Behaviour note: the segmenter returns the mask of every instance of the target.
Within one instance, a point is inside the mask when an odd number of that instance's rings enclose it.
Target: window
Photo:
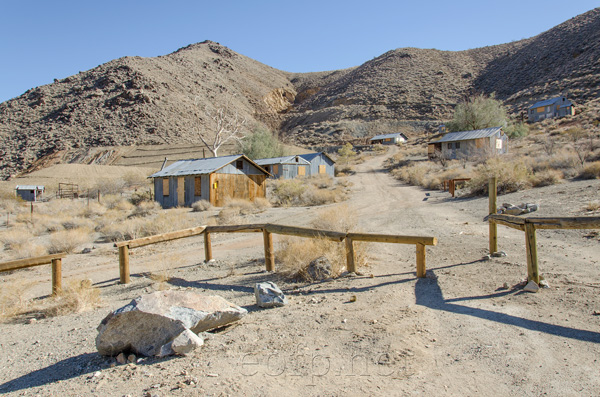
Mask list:
[[[306,167],[304,166],[299,166],[298,169],[298,176],[305,176],[306,174]]]
[[[237,160],[236,163],[236,169],[241,170],[243,170],[243,160]]]
[[[455,146],[457,150],[458,149],[460,148],[460,142],[456,142]]]
[[[452,143],[448,143],[447,146],[447,148],[451,150],[452,148]]]
[[[202,177],[198,176],[194,178],[194,195],[197,196],[201,196],[201,178]]]
[[[163,196],[169,196],[169,178],[164,178],[162,179],[163,189]]]
[[[299,158],[297,156],[295,159],[296,162],[299,162]]]
[[[325,174],[326,172],[326,165],[319,165],[319,174]]]

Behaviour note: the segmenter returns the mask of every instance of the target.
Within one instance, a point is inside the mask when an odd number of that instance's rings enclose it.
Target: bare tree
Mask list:
[[[591,156],[595,149],[595,145],[592,134],[588,132],[581,128],[572,128],[567,131],[571,140],[571,145],[577,156],[580,164],[583,169],[586,162]]]
[[[214,110],[206,108],[205,112],[208,117],[213,120],[214,130],[214,136],[211,143],[201,134],[199,136],[203,143],[212,153],[214,157],[218,157],[218,151],[221,146],[230,141],[234,141],[241,143],[247,134],[246,125],[247,120],[239,115],[239,113],[232,108],[230,100],[225,105]],[[197,103],[198,97],[196,97],[194,102]]]

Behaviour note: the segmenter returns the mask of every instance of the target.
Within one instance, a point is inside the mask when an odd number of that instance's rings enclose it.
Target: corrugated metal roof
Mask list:
[[[438,143],[458,141],[476,139],[490,137],[496,135],[500,130],[501,132],[501,127],[494,127],[490,128],[468,131],[464,131],[448,133],[438,140],[429,143]]]
[[[228,156],[200,159],[180,160],[149,176],[152,178],[156,177],[179,176],[205,174],[209,174],[242,157],[247,158],[242,155],[232,155]]]
[[[401,136],[405,139],[407,139],[406,135],[405,135],[402,133],[393,133],[389,134],[386,134],[374,136],[374,137],[369,140],[377,140],[391,138],[399,136]]]
[[[563,103],[563,98],[565,98],[564,105],[569,106],[571,106],[571,102],[569,101],[564,97],[555,97],[557,98],[553,98],[538,102],[529,107],[529,109],[531,109],[552,105],[556,103],[556,102],[560,102]],[[567,101],[570,104],[566,105]]]
[[[298,156],[310,162],[316,157],[320,155],[324,155],[326,157],[334,163],[336,162],[330,157],[330,156],[323,152],[317,152],[319,153],[314,153],[302,154]]]
[[[260,165],[283,164],[296,164],[300,163],[305,164],[311,164],[300,156],[292,155],[293,156],[288,156],[273,158],[255,160],[256,163]],[[296,157],[298,157],[298,162],[296,161]]]
[[[44,190],[46,186],[42,185],[17,185],[15,189],[16,190]]]

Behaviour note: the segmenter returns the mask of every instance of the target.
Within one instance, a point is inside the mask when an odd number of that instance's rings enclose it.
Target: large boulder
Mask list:
[[[202,344],[201,339],[191,337],[187,330],[195,334],[224,326],[240,319],[247,314],[246,310],[218,296],[208,296],[185,291],[159,291],[154,293],[136,298],[127,305],[109,314],[97,328],[99,333],[96,339],[96,347],[100,354],[113,356],[125,351],[129,351],[148,356],[177,354],[183,354]]]

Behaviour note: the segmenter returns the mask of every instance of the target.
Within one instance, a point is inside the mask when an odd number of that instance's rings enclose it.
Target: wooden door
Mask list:
[[[298,166],[298,176],[305,176],[306,174],[306,166]]]
[[[177,180],[177,206],[185,206],[185,200],[184,177],[178,177]]]

